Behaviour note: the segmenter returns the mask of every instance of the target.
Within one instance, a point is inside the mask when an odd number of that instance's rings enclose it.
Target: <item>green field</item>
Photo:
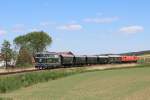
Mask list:
[[[90,72],[82,73],[74,75],[59,79],[37,84],[32,86],[20,89],[9,93],[3,94],[1,94],[1,97],[9,98],[15,100],[150,100],[150,67],[143,67],[141,68],[135,68],[123,69],[107,70]]]

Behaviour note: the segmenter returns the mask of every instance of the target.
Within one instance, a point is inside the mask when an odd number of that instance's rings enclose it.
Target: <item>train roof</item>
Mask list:
[[[119,55],[108,55],[108,57],[122,57]]]
[[[86,57],[86,55],[75,55],[75,57]]]
[[[74,55],[63,54],[59,54],[63,57],[74,57]]]
[[[85,55],[88,57],[98,57],[95,55]]]
[[[62,56],[63,57],[74,57],[74,54],[73,53],[69,51],[70,52],[57,52],[57,54]]]
[[[104,58],[109,58],[109,56],[99,56],[97,57]]]

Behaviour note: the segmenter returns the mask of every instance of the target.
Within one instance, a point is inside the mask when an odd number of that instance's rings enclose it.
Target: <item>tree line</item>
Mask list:
[[[13,41],[13,44],[11,44],[8,40],[4,40],[2,44],[1,52],[2,56],[2,60],[5,61],[5,67],[8,68],[11,64],[7,62],[15,61],[14,62],[16,67],[21,67],[32,66],[33,61],[33,57],[35,53],[40,52],[46,51],[47,46],[48,46],[52,43],[52,39],[51,36],[47,35],[49,34],[43,31],[38,31],[36,32],[31,32],[24,35],[17,36]],[[14,47],[15,49],[11,48]]]

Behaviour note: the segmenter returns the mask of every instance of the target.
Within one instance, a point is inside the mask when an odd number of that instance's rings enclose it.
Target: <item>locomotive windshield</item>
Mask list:
[[[36,57],[43,57],[45,55],[41,54],[37,54]]]

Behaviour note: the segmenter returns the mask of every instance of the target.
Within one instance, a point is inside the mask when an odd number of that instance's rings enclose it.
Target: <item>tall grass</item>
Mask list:
[[[0,93],[4,93],[18,89],[22,87],[26,87],[40,82],[45,82],[51,80],[52,80],[63,77],[74,74],[84,72],[83,67],[82,69],[80,68],[76,69],[72,69],[64,70],[66,69],[59,70],[55,70],[51,71],[47,70],[47,71],[36,72],[21,74],[14,75],[1,77],[0,80]]]
[[[4,98],[0,97],[0,100],[14,100],[11,98]]]

